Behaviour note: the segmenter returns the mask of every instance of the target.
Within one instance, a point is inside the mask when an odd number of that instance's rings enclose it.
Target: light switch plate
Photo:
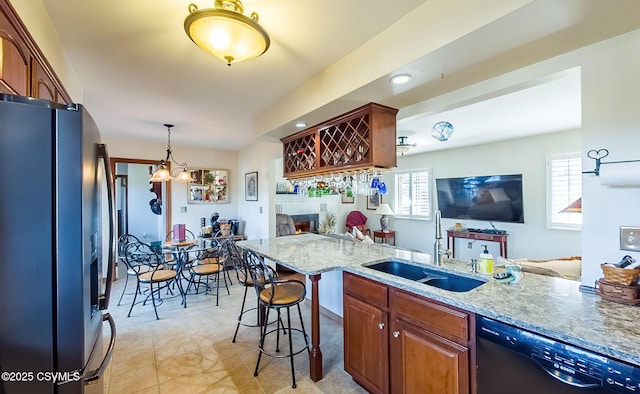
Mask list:
[[[620,226],[620,250],[640,251],[640,228],[636,227],[630,227]]]

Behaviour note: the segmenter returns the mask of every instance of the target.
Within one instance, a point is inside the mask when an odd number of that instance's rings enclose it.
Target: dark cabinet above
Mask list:
[[[363,106],[287,137],[281,139],[283,146],[283,173],[286,178],[296,178],[345,171],[354,171],[373,168],[387,169],[396,167],[396,119],[397,109],[374,103],[370,103]]]

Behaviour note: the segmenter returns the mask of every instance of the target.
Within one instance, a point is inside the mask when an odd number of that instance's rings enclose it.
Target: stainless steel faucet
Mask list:
[[[441,214],[440,210],[435,210],[435,221],[436,231],[433,257],[434,255],[434,263],[437,267],[442,265],[442,255],[446,255],[449,258],[451,254],[449,250],[442,247],[442,241],[443,235],[442,237],[441,218]]]

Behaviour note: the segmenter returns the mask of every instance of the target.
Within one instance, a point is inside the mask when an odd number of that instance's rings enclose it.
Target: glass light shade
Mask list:
[[[173,179],[170,173],[164,164],[160,166],[156,171],[149,180],[149,181],[154,182],[164,182],[169,181]]]
[[[255,20],[235,11],[214,8],[200,10],[194,9],[185,19],[184,27],[187,34],[195,44],[222,60],[230,64],[257,57],[266,52],[270,45],[270,39],[267,33],[257,22],[257,14],[253,14]]]
[[[388,215],[393,216],[394,214],[392,210],[389,205],[390,204],[384,203],[382,205],[381,203],[374,213],[378,215]]]
[[[175,178],[176,181],[185,182],[194,182],[194,179],[191,177],[190,172],[188,172],[186,168],[183,168],[182,172]]]

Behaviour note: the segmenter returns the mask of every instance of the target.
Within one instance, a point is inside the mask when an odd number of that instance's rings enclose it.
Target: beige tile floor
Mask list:
[[[323,354],[324,378],[317,382],[310,381],[308,356],[306,351],[294,357],[297,389],[292,389],[289,360],[263,356],[258,377],[253,376],[258,353],[258,328],[241,327],[235,344],[231,342],[235,328],[244,290],[232,274],[234,284],[229,288],[231,295],[222,290],[218,307],[213,295],[188,295],[188,308],[183,308],[179,298],[167,299],[157,308],[161,320],[156,320],[151,304],[134,306],[131,318],[127,315],[133,295],[125,295],[120,306],[116,306],[124,284],[124,279],[114,282],[112,301],[109,311],[116,321],[117,339],[111,363],[105,373],[105,394],[145,393],[366,393],[343,369],[343,337],[341,324],[321,315],[321,347]],[[310,308],[303,304],[302,310],[306,331],[310,335]],[[250,288],[247,296],[248,304],[255,304],[255,291]],[[299,326],[299,318],[292,308],[292,326]],[[303,343],[299,337],[294,343],[294,347]],[[289,345],[285,342],[282,350],[287,351]],[[130,281],[128,290],[134,288]]]

